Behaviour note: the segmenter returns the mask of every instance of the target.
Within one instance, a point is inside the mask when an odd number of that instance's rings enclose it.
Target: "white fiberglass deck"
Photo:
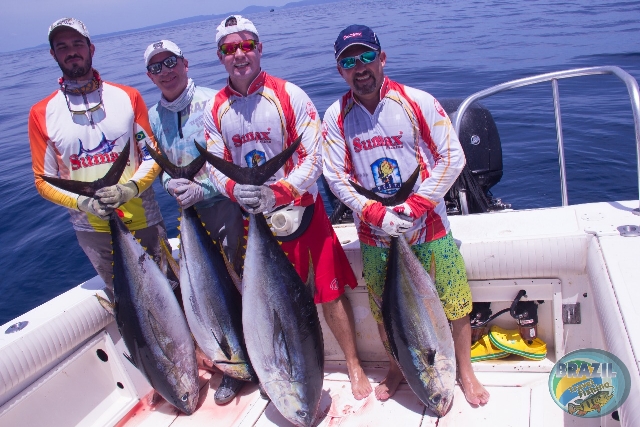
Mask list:
[[[630,213],[638,201],[588,204],[557,208],[482,214],[450,218],[454,238],[459,241],[475,301],[491,301],[494,313],[507,306],[519,289],[526,289],[528,298],[545,301],[539,307],[539,335],[549,346],[546,360],[532,361],[517,357],[476,363],[473,368],[492,396],[487,406],[473,409],[457,388],[452,409],[443,419],[433,418],[405,383],[388,402],[379,402],[372,396],[362,401],[354,401],[344,370],[344,358],[332,335],[325,329],[325,379],[319,412],[322,426],[361,426],[365,425],[440,426],[620,426],[640,426],[640,376],[639,372],[640,330],[633,327],[640,322],[636,301],[640,300],[640,273],[637,267],[640,251],[640,237],[622,237],[616,228],[625,225],[640,225],[640,217]],[[3,326],[0,335],[0,427],[29,425],[66,426],[242,426],[289,425],[272,405],[260,398],[255,386],[248,385],[232,403],[219,408],[212,400],[221,376],[202,371],[201,403],[193,416],[180,415],[164,401],[149,407],[147,398],[152,389],[137,370],[121,355],[126,350],[111,316],[104,311],[94,296],[104,284],[96,277]],[[582,419],[564,413],[550,398],[547,383],[548,375],[557,357],[574,350],[588,347],[605,349],[617,355],[630,370],[632,387],[627,403],[620,408],[620,423],[610,417]],[[360,280],[359,287],[347,293],[354,310],[358,349],[371,382],[375,385],[386,373],[386,357],[371,315],[364,283]],[[362,266],[355,228],[344,225],[335,228],[357,277],[361,279]],[[562,304],[570,304],[581,303],[581,324],[563,324],[561,312]],[[514,330],[515,322],[506,314],[495,320],[497,325]],[[29,321],[26,329],[7,335],[4,330],[19,321]],[[101,349],[110,356],[106,362],[96,356]]]

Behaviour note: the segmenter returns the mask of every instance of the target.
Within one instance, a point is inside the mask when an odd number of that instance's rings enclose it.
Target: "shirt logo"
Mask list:
[[[88,150],[84,148],[82,140],[78,139],[80,146],[78,153],[70,156],[69,159],[73,171],[97,165],[108,163],[112,163],[116,161],[119,155],[119,153],[113,151],[117,141],[122,135],[112,140],[108,140],[102,132],[102,139],[96,148]]]
[[[271,143],[271,139],[269,135],[270,133],[270,128],[265,132],[249,132],[243,135],[237,134],[231,138],[233,142],[235,147],[239,147],[247,142],[256,141],[264,143]]]
[[[265,153],[261,151],[255,150],[253,150],[244,156],[247,163],[248,167],[252,168],[253,167],[259,166],[265,163],[266,161]]]
[[[385,158],[380,158],[371,164],[371,168],[375,184],[375,186],[372,191],[385,194],[395,194],[402,185],[402,180],[397,161],[395,159]]]
[[[438,101],[434,97],[434,105],[436,110],[442,117],[446,117],[446,114],[444,110]]]
[[[355,152],[358,153],[363,150],[370,150],[379,147],[385,147],[390,149],[403,148],[403,143],[401,139],[403,133],[399,131],[399,135],[395,136],[387,136],[385,137],[378,135],[366,140],[362,140],[359,138],[354,138],[351,143],[353,147]]]
[[[316,118],[316,111],[311,101],[309,101],[306,105],[306,111],[309,117],[313,120],[317,119]]]
[[[137,133],[136,132],[135,137],[136,141],[140,141],[146,138],[144,131],[141,131]]]

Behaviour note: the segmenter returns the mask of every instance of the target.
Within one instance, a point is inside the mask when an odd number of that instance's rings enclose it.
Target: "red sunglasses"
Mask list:
[[[222,54],[227,55],[231,55],[235,54],[239,47],[245,53],[255,50],[258,43],[254,40],[250,40],[246,40],[236,43],[224,43],[220,45],[219,49]]]

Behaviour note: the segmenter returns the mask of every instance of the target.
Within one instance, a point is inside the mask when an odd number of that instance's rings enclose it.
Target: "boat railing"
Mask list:
[[[463,117],[467,109],[475,102],[501,92],[521,87],[544,82],[551,81],[553,93],[560,172],[560,180],[562,200],[562,206],[568,206],[568,200],[565,168],[564,147],[558,81],[560,79],[591,75],[613,74],[622,80],[625,84],[629,93],[634,121],[636,148],[639,197],[639,207],[633,210],[633,214],[640,215],[640,93],[636,79],[627,72],[616,66],[599,66],[573,69],[543,74],[514,80],[497,85],[472,94],[461,103],[456,113],[452,114],[455,130],[459,133]],[[467,213],[464,208],[463,214]]]

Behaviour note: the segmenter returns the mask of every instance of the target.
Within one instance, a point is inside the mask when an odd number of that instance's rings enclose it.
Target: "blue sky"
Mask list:
[[[70,0],[53,1],[49,0],[16,0],[3,2],[2,11],[3,24],[0,28],[0,53],[36,46],[47,42],[47,31],[50,24],[61,17],[74,17],[83,21],[92,35],[96,35],[138,28],[199,15],[208,15],[239,11],[250,5],[271,6],[278,7],[296,0],[235,0],[231,1],[167,0],[108,0],[104,1]]]

